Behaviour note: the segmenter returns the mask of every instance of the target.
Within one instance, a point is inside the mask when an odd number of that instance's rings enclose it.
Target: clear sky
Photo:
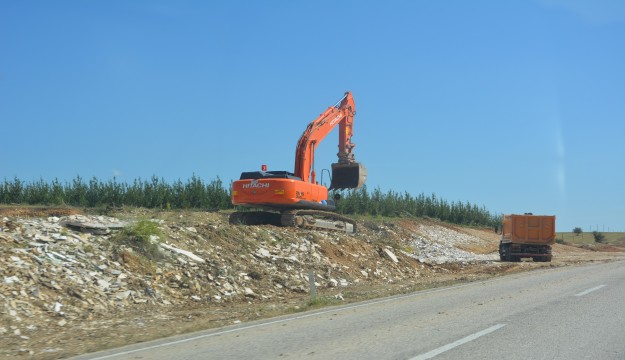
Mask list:
[[[244,171],[256,170],[266,163],[270,170],[293,170],[295,145],[306,125],[349,90],[353,92],[357,108],[354,137],[356,158],[369,169],[368,187],[413,194],[432,193],[449,201],[469,201],[496,213],[556,214],[559,232],[582,226],[584,231],[625,231],[625,0],[422,1],[1,1],[0,15],[0,179],[71,181],[76,177],[130,181],[155,175],[168,181],[188,179],[194,174],[208,180],[219,178],[228,183]],[[336,161],[337,129],[321,143],[317,153],[317,173]]]

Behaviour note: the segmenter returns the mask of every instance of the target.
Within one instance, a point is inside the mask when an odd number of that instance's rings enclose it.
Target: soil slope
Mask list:
[[[491,229],[469,228],[422,219],[359,219],[357,235],[269,226],[234,226],[227,223],[228,212],[163,212],[143,210],[110,211],[103,215],[83,212],[75,209],[18,208],[0,208],[0,246],[3,255],[0,260],[0,356],[54,359],[201,329],[220,326],[314,308],[409,292],[430,287],[475,280],[521,271],[625,258],[619,247],[585,249],[556,244],[552,263],[502,263],[497,259],[498,235]],[[150,238],[155,250],[147,257],[119,238],[120,228],[150,220],[157,225],[161,235]],[[318,296],[312,300],[311,287]]]

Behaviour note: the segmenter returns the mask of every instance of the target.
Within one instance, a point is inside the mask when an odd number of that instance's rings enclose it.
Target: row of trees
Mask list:
[[[483,207],[479,207],[474,204],[458,202],[449,202],[433,194],[429,195],[421,194],[417,196],[413,196],[406,192],[402,193],[391,191],[383,193],[379,187],[370,192],[364,186],[358,190],[347,192],[337,204],[338,210],[343,213],[393,217],[430,217],[457,224],[495,226],[501,223],[501,215],[492,214]]]
[[[230,207],[230,194],[228,189],[224,188],[222,181],[218,178],[207,183],[198,177],[194,175],[184,183],[180,180],[170,183],[155,176],[148,180],[136,179],[131,183],[119,182],[114,178],[108,181],[101,181],[94,177],[87,182],[79,176],[68,183],[62,184],[57,178],[50,183],[41,180],[27,183],[15,178],[11,181],[5,180],[0,186],[0,203],[7,204],[25,204],[66,205],[82,207],[119,206],[123,205],[136,207],[178,209],[196,208],[223,209]]]
[[[148,180],[137,179],[130,183],[120,182],[116,180],[101,181],[94,177],[88,181],[78,176],[70,182],[62,183],[57,179],[49,183],[43,180],[25,182],[18,179],[6,180],[0,184],[0,204],[65,205],[84,207],[121,206],[173,209],[227,209],[232,208],[230,200],[230,187],[225,188],[222,181],[218,178],[207,183],[194,175],[184,183],[180,180],[170,183],[155,176]],[[379,187],[370,192],[365,186],[357,190],[340,192],[342,198],[337,205],[337,211],[341,213],[393,217],[428,217],[458,224],[493,226],[501,222],[501,216],[492,214],[483,207],[468,203],[456,202],[448,202],[434,194],[413,196],[406,192],[400,193],[390,191],[383,193]]]

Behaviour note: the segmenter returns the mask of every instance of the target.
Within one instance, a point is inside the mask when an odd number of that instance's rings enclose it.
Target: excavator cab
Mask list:
[[[356,189],[361,187],[365,183],[367,175],[367,170],[361,163],[355,162],[348,162],[346,163],[332,163],[332,176],[330,189]]]

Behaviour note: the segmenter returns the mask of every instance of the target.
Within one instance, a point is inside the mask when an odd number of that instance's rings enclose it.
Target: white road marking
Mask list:
[[[505,326],[505,324],[499,324],[473,334],[449,344],[443,346],[423,354],[417,356],[409,360],[423,360],[432,358],[440,354],[450,350],[454,348],[469,342],[495,331]]]
[[[593,288],[586,290],[575,295],[575,296],[580,297],[588,294],[592,292],[600,289],[606,286],[607,285],[600,285]]]
[[[351,305],[347,305],[339,308],[329,308],[325,310],[287,318],[270,321],[223,330],[217,332],[205,334],[201,334],[177,340],[167,341],[153,345],[133,349],[99,356],[98,353],[86,354],[78,355],[77,357],[92,355],[96,356],[90,360],[100,360],[118,357],[140,352],[201,339],[206,338],[214,337],[230,333],[281,323],[289,322],[310,317],[322,315],[329,313],[335,313],[358,308],[395,301],[397,300],[435,293],[453,290],[476,285],[481,285],[499,280],[498,278],[483,281],[467,283],[443,288],[438,288],[402,295],[361,303]]]
[[[408,298],[417,297],[430,294],[454,290],[472,286],[482,285],[513,278],[520,278],[521,276],[510,275],[504,278],[503,277],[486,280],[467,283],[446,287],[420,291],[408,294],[396,296],[334,308],[329,308],[326,310],[309,313],[303,315],[275,320],[223,330],[211,333],[206,333],[175,340],[168,341],[166,339],[155,340],[156,344],[139,347],[133,349],[117,352],[115,348],[94,353],[77,355],[78,358],[82,358],[87,357],[91,360],[99,360],[110,359],[131,354],[188,342],[222,335],[275,324],[289,322],[305,318],[312,317],[329,313],[334,313],[373,305],[386,303]],[[126,348],[133,347],[133,345],[127,345]],[[101,353],[114,352],[105,355]],[[134,346],[140,346],[142,345],[136,344]]]

